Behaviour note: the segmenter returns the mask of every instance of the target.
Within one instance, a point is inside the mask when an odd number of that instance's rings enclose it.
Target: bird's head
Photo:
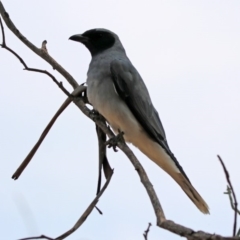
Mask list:
[[[117,39],[118,41],[118,36],[114,33],[108,30],[99,28],[100,29],[92,29],[87,31],[82,34],[79,34],[71,36],[69,39],[75,41],[80,42],[86,46],[90,52],[92,56],[93,56],[107,49],[111,48],[114,44]]]

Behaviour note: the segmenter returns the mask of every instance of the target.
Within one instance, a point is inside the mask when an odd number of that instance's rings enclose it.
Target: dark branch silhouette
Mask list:
[[[240,210],[239,209],[235,209],[233,202],[233,198],[231,189],[227,184],[227,188],[226,192],[223,193],[226,194],[227,194],[229,198],[230,203],[232,210],[237,212],[239,216],[240,214]],[[240,236],[240,228],[239,228],[237,233],[236,236]]]
[[[20,240],[27,240],[40,239],[55,240],[57,239],[55,238],[51,238],[45,235],[39,235],[41,236],[30,237],[19,239]]]
[[[145,240],[148,240],[148,233],[150,232],[150,228],[152,225],[153,224],[149,223],[147,228],[144,232],[143,235]]]
[[[83,88],[79,89],[78,87],[78,91],[76,91],[71,94],[64,88],[62,82],[58,82],[56,78],[50,73],[48,71],[34,68],[29,68],[23,59],[13,50],[7,46],[6,41],[4,29],[2,22],[0,17],[0,23],[2,35],[2,42],[1,47],[12,53],[22,64],[25,67],[24,70],[36,72],[45,74],[51,78],[65,94],[69,97],[53,117],[41,135],[38,141],[19,167],[15,173],[13,174],[12,178],[16,180],[18,178],[29,163],[36,152],[43,141],[56,120],[59,116],[71,102],[72,101],[72,97],[74,97],[80,94],[84,91],[85,91],[86,87],[80,86]],[[44,40],[43,45],[46,50],[46,40],[45,42]]]
[[[229,196],[229,199],[232,210],[237,211],[237,212],[240,216],[240,210],[239,209],[235,209],[233,202],[233,198],[231,189],[227,184],[227,188],[226,192],[223,193]]]
[[[238,205],[235,193],[231,182],[229,174],[223,161],[219,155],[217,156],[223,168],[225,175],[227,181],[229,186],[229,189],[233,195],[234,202],[233,203],[234,209],[233,207],[234,213],[234,217],[233,232],[233,236],[236,236],[237,222],[237,217],[238,211],[237,209]]]
[[[51,240],[59,240],[63,239],[67,237],[77,230],[84,222],[95,207],[101,196],[107,187],[110,181],[113,174],[113,170],[112,173],[109,177],[101,190],[88,207],[85,211],[72,228],[67,231],[56,238],[50,238],[43,235],[36,237],[31,237],[20,239],[21,240],[39,239],[43,239],[43,238]]]
[[[69,92],[64,88],[62,82],[58,82],[56,78],[50,73],[48,71],[34,68],[29,68],[23,59],[14,51],[6,45],[6,43],[4,29],[1,19],[0,18],[0,22],[2,34],[2,42],[1,47],[12,53],[22,64],[24,67],[23,71],[24,70],[35,72],[42,73],[48,75],[58,86],[66,95],[70,97],[71,96]]]
[[[55,114],[50,121],[40,136],[39,140],[37,142],[26,157],[18,168],[15,172],[12,177],[14,180],[18,179],[21,174],[30,162],[38,149],[42,143],[55,122],[62,112],[66,109],[68,105],[72,102],[73,98],[80,94],[87,89],[83,86],[79,86],[79,88],[76,88],[75,92],[74,90],[70,97],[67,98]]]

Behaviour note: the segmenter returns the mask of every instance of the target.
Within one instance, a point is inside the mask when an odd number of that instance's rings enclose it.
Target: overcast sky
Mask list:
[[[71,35],[81,33],[89,29],[99,27],[110,29],[119,35],[129,57],[144,79],[164,126],[170,147],[181,164],[193,184],[209,205],[211,214],[207,216],[201,214],[180,188],[169,176],[132,146],[131,147],[143,165],[149,176],[159,197],[167,218],[195,230],[203,230],[228,236],[232,234],[233,216],[227,196],[223,194],[226,188],[225,176],[216,155],[221,155],[230,173],[234,187],[240,203],[240,183],[239,179],[240,155],[240,0],[198,0],[158,0],[154,1],[126,0],[117,1],[103,0],[65,0],[39,1],[23,0],[19,1],[3,0],[3,4],[19,30],[38,47],[46,38],[49,53],[81,83],[86,81],[86,74],[90,60],[90,54],[84,46],[68,40]],[[98,163],[97,141],[94,124],[87,118],[72,104],[58,120],[31,163],[17,181],[12,181],[11,176],[35,143],[44,128],[66,97],[50,78],[41,74],[23,71],[23,67],[15,57],[2,48],[0,54],[0,158],[2,164],[0,170],[0,212],[1,240],[13,240],[34,235],[46,234],[51,237],[57,237],[72,226],[95,196],[97,179]],[[95,209],[83,226],[68,239],[73,240],[122,240],[143,239],[142,235],[149,222],[153,223],[148,240],[167,239],[172,240],[180,238],[157,227],[155,215],[145,190],[141,184],[138,175],[129,161],[122,152],[115,153],[110,149],[108,153],[111,165],[115,170],[111,183],[97,206],[104,212],[101,216]],[[5,26],[7,44],[22,56],[29,66],[48,70],[71,91],[72,89],[60,74],[53,70],[50,65],[37,56],[17,39]]]

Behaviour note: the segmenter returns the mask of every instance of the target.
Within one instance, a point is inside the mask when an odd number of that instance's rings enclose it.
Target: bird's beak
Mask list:
[[[90,40],[86,37],[80,34],[76,34],[78,35],[74,35],[69,38],[69,40],[77,41],[78,42],[85,43],[89,41]]]

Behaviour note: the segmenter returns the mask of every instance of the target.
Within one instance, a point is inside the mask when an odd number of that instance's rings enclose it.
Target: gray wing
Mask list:
[[[153,140],[162,146],[167,153],[175,163],[176,165],[183,174],[189,180],[182,168],[173,154],[170,149],[167,142],[165,132],[159,117],[158,113],[154,107],[152,103],[147,89],[140,75],[134,67],[129,61],[115,60],[111,62],[110,68],[114,85],[116,91],[120,97],[127,105],[135,117],[139,122],[144,129]]]

